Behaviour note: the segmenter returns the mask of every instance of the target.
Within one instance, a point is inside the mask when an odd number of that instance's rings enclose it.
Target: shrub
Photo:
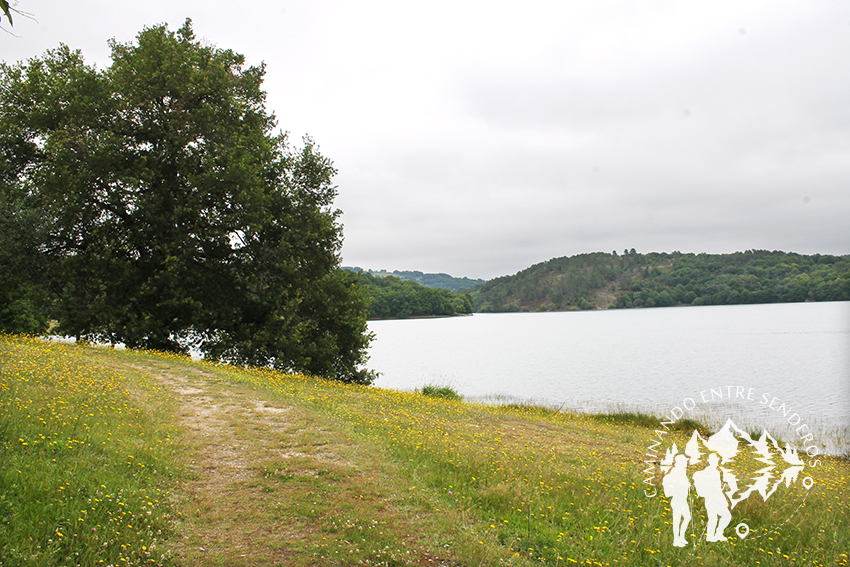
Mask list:
[[[449,386],[426,385],[422,387],[421,393],[426,396],[446,399],[451,400],[460,400],[463,398],[454,389]]]

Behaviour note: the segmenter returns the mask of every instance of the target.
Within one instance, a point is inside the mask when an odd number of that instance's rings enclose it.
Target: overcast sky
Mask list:
[[[165,22],[175,30],[190,16],[197,37],[244,54],[250,64],[267,63],[268,108],[296,141],[309,133],[339,170],[336,180],[345,233],[342,264],[374,269],[427,271],[485,279],[513,273],[553,257],[625,249],[722,253],[755,248],[810,253],[850,254],[850,2],[830,0],[768,1],[453,1],[407,2],[400,0],[218,1],[19,0],[16,8],[33,13],[37,23],[18,16],[11,34],[0,33],[0,55],[9,62],[40,55],[61,42],[82,51],[88,63],[109,66],[108,38],[129,43],[143,27]]]

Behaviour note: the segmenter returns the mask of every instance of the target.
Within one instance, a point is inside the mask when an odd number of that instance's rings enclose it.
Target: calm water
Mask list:
[[[850,302],[691,307],[552,313],[479,314],[469,317],[369,322],[369,327],[375,334],[369,367],[382,373],[375,386],[410,391],[426,384],[449,385],[466,397],[498,401],[528,401],[558,407],[599,411],[616,407],[651,410],[661,414],[689,398],[697,402],[693,414],[736,411],[737,420],[784,422],[796,412],[806,421],[827,428],[850,425]]]

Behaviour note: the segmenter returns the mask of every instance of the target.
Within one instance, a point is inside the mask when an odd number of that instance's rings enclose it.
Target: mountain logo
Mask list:
[[[698,502],[702,499],[706,516],[705,542],[727,542],[726,530],[732,521],[738,506],[757,494],[765,503],[772,497],[783,483],[788,490],[795,484],[806,466],[795,448],[788,445],[781,447],[779,442],[765,430],[757,438],[741,429],[729,418],[720,430],[705,439],[695,430],[683,450],[679,451],[675,443],[667,450],[659,463],[664,493],[670,500],[674,546],[683,547],[689,545],[686,535]],[[735,533],[742,539],[750,535],[751,527],[745,520],[735,526]],[[799,483],[806,495],[815,482],[807,475]],[[793,513],[797,512],[805,501],[805,497]]]

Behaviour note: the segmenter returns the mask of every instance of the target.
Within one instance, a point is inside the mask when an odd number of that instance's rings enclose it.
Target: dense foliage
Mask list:
[[[633,249],[622,254],[593,253],[555,259],[533,266],[516,274],[489,281],[472,294],[476,311],[493,312],[522,311],[550,311],[576,309],[704,305],[850,300],[850,256],[804,255],[774,251],[752,250],[730,254],[637,253]]]
[[[368,310],[369,319],[378,319],[441,316],[451,316],[472,313],[472,303],[468,296],[454,293],[446,289],[425,287],[413,281],[401,280],[393,276],[375,277],[368,273],[362,273],[358,276],[370,299]]]
[[[0,273],[0,331],[7,331],[27,333],[37,333],[45,329],[52,303],[47,277],[50,264],[47,257],[39,249],[48,234],[46,219],[33,196],[13,186],[0,183]],[[4,165],[0,164],[0,175]]]
[[[331,208],[337,193],[331,181],[336,171],[309,138],[300,149],[292,148],[284,134],[274,134],[276,119],[265,111],[264,66],[246,67],[243,56],[196,41],[189,20],[175,33],[162,26],[142,30],[134,44],[112,43],[112,65],[103,71],[84,63],[81,53],[62,46],[24,64],[0,64],[0,240],[0,269],[11,276],[0,283],[0,327],[12,331],[41,331],[49,318],[58,320],[60,332],[78,337],[169,351],[183,351],[193,345],[211,359],[313,373],[346,381],[368,382],[371,375],[360,370],[368,343],[364,296],[351,275],[338,268],[342,237],[338,210]]]
[[[384,270],[379,271],[367,270],[357,267],[353,268],[349,267],[344,267],[343,269],[359,273],[365,272],[375,277],[385,277],[392,276],[401,280],[406,280],[413,281],[423,286],[427,287],[447,289],[451,291],[468,290],[485,283],[485,280],[479,279],[472,279],[465,277],[454,277],[444,273],[424,273],[420,271],[403,271],[395,270],[391,273]]]

